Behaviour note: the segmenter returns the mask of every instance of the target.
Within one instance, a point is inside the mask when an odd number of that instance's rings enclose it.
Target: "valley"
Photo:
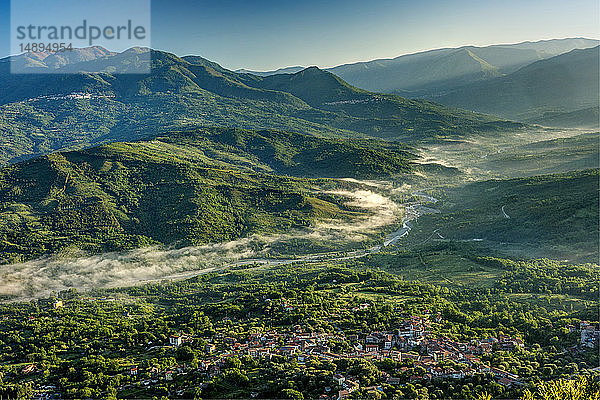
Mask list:
[[[117,53],[98,48],[78,49],[70,58],[27,54],[16,57],[20,64],[61,73],[10,75],[8,58],[0,62],[0,399],[142,398],[171,399],[232,398],[482,400],[513,398],[537,400],[547,385],[579,385],[583,398],[600,396],[598,383],[599,216],[600,134],[593,88],[585,77],[598,66],[589,60],[598,51],[596,40],[562,39],[529,43],[445,49],[329,69],[297,67],[270,72],[232,71],[204,58],[139,48]],[[549,90],[545,83],[555,72],[576,64],[583,69]],[[152,55],[150,75],[124,74],[148,52]],[[493,97],[497,93],[507,94],[504,104]]]
[[[59,161],[54,187],[46,190],[52,198],[32,197],[21,206],[7,201],[3,212],[5,224],[4,256],[13,256],[12,267],[1,272],[0,294],[7,296],[44,296],[73,286],[83,291],[93,288],[143,284],[156,281],[186,279],[193,276],[243,266],[270,267],[308,263],[342,263],[400,249],[418,248],[436,243],[466,242],[483,253],[505,257],[536,258],[547,256],[573,262],[595,262],[597,239],[581,240],[583,234],[598,229],[591,218],[597,211],[598,190],[593,191],[598,162],[598,133],[554,130],[538,131],[523,144],[524,134],[511,134],[464,143],[417,148],[391,143],[357,140],[335,141],[277,131],[253,131],[211,128],[161,136],[146,142],[120,143],[48,159],[53,166]],[[179,168],[192,166],[203,176],[202,185],[208,184],[227,194],[224,184],[237,186],[235,190],[258,190],[241,179],[259,183],[261,196],[266,194],[265,182],[275,185],[277,196],[273,204],[251,205],[252,218],[233,213],[247,227],[219,241],[219,230],[206,236],[178,233],[186,226],[179,224],[176,231],[166,231],[155,215],[148,226],[130,222],[148,217],[126,179],[140,180],[139,176],[151,177],[152,163],[162,164],[161,180],[165,178],[164,165],[166,160]],[[527,197],[515,185],[521,178],[581,168],[581,173],[535,177],[552,182],[566,179],[569,192],[543,192],[537,200]],[[3,180],[5,193],[25,193],[8,182],[19,182],[20,187],[31,187],[27,177],[18,175],[40,163],[27,163],[21,168],[9,168]],[[19,237],[39,242],[51,257],[37,260],[43,253],[19,253]],[[116,221],[101,229],[93,203],[82,203],[81,199],[92,196],[105,209],[107,221]],[[74,218],[94,225],[93,230],[66,230],[59,225]],[[504,188],[496,201],[481,194],[498,185]],[[37,236],[14,234],[16,226],[25,233],[36,227]],[[215,216],[231,225],[222,207]],[[277,218],[271,217],[276,203],[284,207]],[[38,226],[54,219],[45,234]],[[579,194],[577,202],[567,200],[574,189]],[[571,242],[563,235],[565,223],[573,238]],[[237,177],[235,181],[220,175],[219,170]],[[202,224],[207,215],[206,211],[194,224]],[[562,209],[552,208],[558,196]],[[193,192],[182,195],[193,203]],[[534,220],[547,221],[543,230]],[[271,211],[260,216],[258,206]],[[281,172],[298,176],[280,178]],[[95,215],[84,218],[89,209]],[[48,217],[34,217],[43,211]],[[96,184],[84,183],[92,177]],[[284,200],[284,195],[299,200]],[[296,215],[289,213],[297,206]],[[538,201],[542,208],[533,208]],[[349,175],[354,178],[334,178]]]

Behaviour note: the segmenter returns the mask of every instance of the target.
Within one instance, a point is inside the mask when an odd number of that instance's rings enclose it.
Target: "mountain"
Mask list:
[[[3,262],[13,262],[67,251],[73,247],[92,253],[121,250],[158,244],[178,247],[231,240],[257,233],[275,233],[310,226],[320,219],[349,218],[357,213],[344,208],[344,201],[314,189],[320,183],[301,176],[364,177],[376,178],[412,171],[411,160],[415,158],[404,145],[371,140],[332,140],[288,132],[209,128],[185,132],[175,132],[145,141],[114,143],[85,150],[51,154],[0,169],[0,250]]]
[[[12,61],[16,70],[26,72],[39,74],[40,73],[53,73],[65,66],[98,59],[114,56],[116,53],[107,50],[99,45],[87,48],[79,48],[68,51],[52,53],[48,52],[37,52],[27,53],[12,57]]]
[[[286,67],[271,71],[255,71],[243,69],[239,69],[234,72],[238,73],[245,74],[250,74],[258,76],[267,76],[281,74],[294,74],[301,71],[307,67],[297,66],[293,66],[291,67]]]
[[[373,94],[361,89],[352,86],[333,74],[322,70],[317,67],[310,67],[294,74],[285,74],[266,76],[257,83],[261,88],[281,92],[289,93],[305,101],[310,105],[316,107],[324,105],[331,105],[332,103],[348,101],[367,101],[373,98]]]
[[[126,141],[152,136],[160,133],[206,126],[286,130],[327,137],[376,137],[407,141],[417,141],[432,138],[483,133],[522,127],[502,120],[443,106],[423,100],[409,100],[395,95],[380,95],[356,88],[330,73],[313,67],[294,74],[286,74],[263,77],[247,74],[237,74],[203,58],[191,56],[181,58],[169,53],[134,47],[124,52],[66,65],[56,70],[67,74],[10,74],[10,59],[0,59],[0,163],[4,164],[63,149],[78,149],[116,141]],[[151,74],[120,74],[145,68],[144,63],[151,63]]]
[[[573,39],[560,39],[514,44],[496,45],[484,47],[466,46],[458,48],[439,49],[402,56],[392,59],[381,59],[367,62],[343,65],[328,70],[351,84],[367,90],[389,93],[395,93],[410,97],[420,97],[438,95],[452,89],[475,82],[483,81],[515,72],[518,69],[534,62],[568,52],[574,49],[590,48],[600,44],[597,40],[577,38]]]
[[[229,152],[237,155],[226,160],[230,164],[238,164],[236,160],[239,156],[244,160],[250,159],[270,172],[300,177],[359,178],[381,178],[412,171],[414,166],[411,162],[417,158],[410,148],[400,143],[369,139],[342,139],[322,138],[298,133],[269,130],[253,131],[238,129],[214,128],[206,128],[190,132],[174,133],[160,139],[166,142],[175,141],[179,145],[198,146],[198,142],[214,151],[210,154]],[[246,160],[240,165],[247,166]]]
[[[543,123],[547,121],[552,124],[552,115],[556,115],[556,123],[563,124],[562,119],[569,125],[577,125],[577,118],[583,118],[580,124],[589,125],[595,114],[589,108],[599,108],[599,46],[589,49],[577,50],[544,60],[538,61],[504,77],[462,87],[442,96],[435,97],[435,100],[444,104],[492,114],[517,120],[538,120]]]

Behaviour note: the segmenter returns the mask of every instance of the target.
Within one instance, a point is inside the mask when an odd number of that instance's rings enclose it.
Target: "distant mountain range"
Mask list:
[[[443,104],[494,115],[504,118],[549,126],[598,128],[598,58],[592,50],[600,44],[598,40],[573,38],[480,47],[468,46],[457,48],[439,49],[387,59],[338,66],[328,70],[352,85],[369,91],[398,94],[407,98],[424,98]],[[251,72],[264,77],[301,71],[303,67],[290,67],[268,72]],[[585,50],[582,54],[574,50]]]
[[[293,74],[301,71],[307,68],[306,67],[300,66],[294,66],[290,67],[282,68],[272,71],[255,71],[243,69],[239,69],[234,72],[238,73],[242,73],[251,74],[264,77],[267,76],[279,74]]]
[[[94,48],[78,50],[57,62],[55,56],[26,54],[17,58],[17,62],[31,62],[31,68],[54,68],[57,74],[10,74],[10,58],[0,59],[0,163],[14,162],[63,149],[76,149],[110,142],[137,139],[175,130],[212,126],[258,129],[278,129],[332,137],[375,137],[408,141],[450,137],[522,127],[504,120],[444,106],[424,100],[410,100],[394,95],[377,94],[351,86],[332,73],[313,67],[294,74],[284,74],[264,77],[235,73],[201,57],[191,56],[181,58],[169,53],[146,49],[134,48],[121,53],[113,53]],[[150,63],[152,74],[119,74],[139,70],[140,64]]]
[[[599,60],[600,56],[599,47],[582,50],[578,49],[552,58],[538,61],[526,66],[511,74],[458,88],[444,95],[434,97],[435,102],[496,115],[516,120],[525,120],[553,126],[575,126],[594,127],[598,126],[599,88]]]
[[[475,82],[494,78],[509,74],[531,63],[565,53],[575,49],[591,48],[600,44],[598,40],[575,38],[573,39],[560,39],[481,47],[469,46],[433,50],[414,54],[405,55],[392,59],[382,59],[366,62],[338,66],[329,70],[351,84],[367,90],[388,93],[395,93],[410,97],[424,97],[439,94],[449,90]]]
[[[22,71],[28,71],[35,73],[53,72],[65,66],[115,55],[116,53],[107,50],[99,46],[94,46],[89,48],[77,49],[73,51],[68,51],[52,53],[44,52],[31,52],[12,57],[12,61],[17,70]]]
[[[487,46],[483,47],[468,46],[438,49],[400,56],[392,59],[384,59],[341,65],[327,70],[337,75],[352,85],[374,92],[393,93],[412,98],[438,95],[442,92],[468,84],[509,74],[526,65],[574,50],[594,47],[600,44],[598,40],[579,38],[569,38]],[[271,71],[259,71],[239,70],[235,72],[266,76],[285,73],[297,73],[306,67],[294,66]]]

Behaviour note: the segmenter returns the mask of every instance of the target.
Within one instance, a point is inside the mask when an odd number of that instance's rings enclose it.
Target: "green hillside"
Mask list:
[[[304,177],[363,178],[378,178],[412,171],[411,161],[416,158],[407,146],[397,142],[387,142],[371,139],[337,139],[321,138],[309,135],[269,130],[258,131],[218,128],[207,128],[190,132],[171,134],[160,139],[168,144],[172,142],[190,147],[198,147],[212,150],[211,157],[218,157],[217,153],[234,154],[246,160],[253,160],[258,164],[264,165],[278,173]],[[228,163],[239,163],[230,156],[226,159]],[[249,165],[245,160],[241,165]]]
[[[321,176],[372,177],[409,171],[412,157],[402,145],[358,140],[328,140],[305,135],[271,131],[256,132],[240,130],[212,128],[160,137],[148,141],[115,143],[87,150],[53,154],[7,167],[0,171],[0,250],[3,262],[12,262],[77,248],[92,253],[132,248],[154,244],[182,246],[231,240],[254,233],[271,233],[309,226],[324,218],[349,218],[357,213],[342,206],[343,200],[320,194],[314,190],[318,182],[301,178],[287,177],[276,174]]]
[[[356,101],[367,100],[371,98],[371,93],[354,87],[345,82],[340,78],[333,74],[322,70],[316,67],[310,67],[294,74],[281,74],[264,77],[258,84],[263,88],[277,91],[290,93],[299,98],[304,100],[309,104],[313,106],[320,106],[326,103],[355,100]]]
[[[422,216],[415,226],[414,235],[410,240],[419,243],[431,236],[431,232],[437,228],[446,240],[478,240],[505,253],[554,258],[568,258],[573,261],[598,262],[599,228],[598,222],[599,206],[598,169],[563,173],[505,180],[493,180],[472,183],[448,192],[439,206],[441,214]]]

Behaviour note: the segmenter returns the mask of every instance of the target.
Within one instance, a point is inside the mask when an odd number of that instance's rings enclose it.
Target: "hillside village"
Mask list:
[[[187,346],[197,347],[198,343],[204,343],[202,350],[205,355],[195,366],[185,363],[162,369],[155,366],[145,368],[139,365],[128,365],[123,373],[130,377],[130,381],[120,386],[119,391],[130,390],[138,386],[149,388],[169,382],[176,384],[189,374],[204,376],[204,383],[222,374],[229,359],[248,357],[257,360],[269,360],[274,357],[282,357],[304,368],[313,360],[328,361],[351,359],[360,359],[372,361],[391,360],[402,364],[391,373],[382,372],[377,385],[364,387],[357,377],[342,371],[337,370],[321,399],[347,399],[356,390],[382,390],[382,384],[404,386],[409,383],[434,380],[458,380],[480,374],[491,376],[498,383],[507,388],[525,385],[518,375],[492,366],[482,360],[482,356],[500,352],[518,351],[526,346],[521,338],[502,334],[464,342],[460,342],[435,333],[435,325],[444,322],[440,314],[431,315],[426,309],[422,315],[410,315],[392,331],[372,331],[359,334],[330,333],[306,331],[298,324],[289,331],[272,330],[240,337],[220,332],[210,337],[186,334],[181,332],[171,334],[165,343],[148,343],[147,352],[162,349],[174,351]],[[566,329],[580,333],[580,348],[592,348],[599,344],[600,331],[596,325],[583,320],[578,326],[567,325]],[[56,398],[55,387],[46,385],[33,389],[39,399]],[[26,364],[21,371],[22,376],[41,372],[35,364]],[[369,310],[370,303],[362,303],[343,310],[349,312]],[[66,306],[62,299],[47,303],[49,307],[56,310]],[[351,347],[344,351],[336,351],[332,348],[334,343],[348,343]],[[284,300],[280,306],[283,311],[291,311],[294,307]],[[179,390],[180,395],[191,388],[183,386]],[[133,320],[138,316],[127,313],[126,317]],[[224,317],[223,322],[232,323],[231,319]],[[100,300],[109,302],[113,299],[104,298]]]

